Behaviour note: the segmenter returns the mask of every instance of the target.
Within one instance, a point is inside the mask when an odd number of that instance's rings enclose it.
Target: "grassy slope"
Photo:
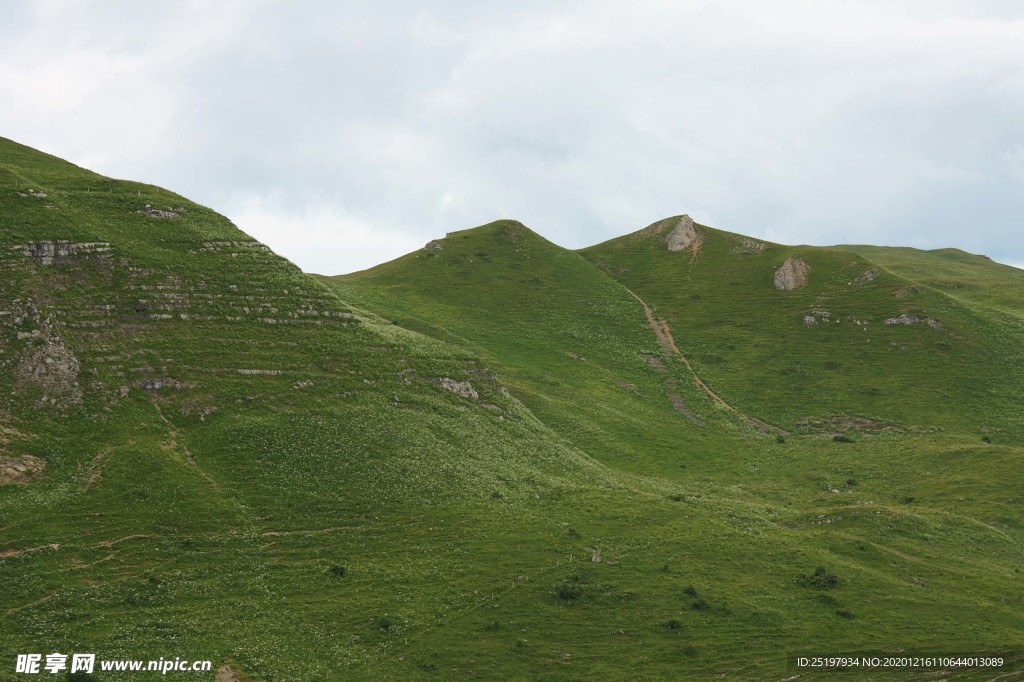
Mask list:
[[[1021,437],[1016,409],[1024,397],[1024,357],[1017,342],[1023,330],[1017,321],[956,300],[933,288],[921,287],[884,268],[873,282],[859,279],[877,265],[850,251],[763,243],[763,250],[752,248],[739,236],[703,227],[706,238],[698,254],[668,251],[662,237],[640,232],[582,250],[583,254],[647,300],[666,319],[701,376],[724,397],[750,413],[788,428],[799,428],[801,421],[853,415],[915,428],[937,428],[979,434],[996,429],[1010,430],[1016,443]],[[776,291],[773,282],[774,271],[790,256],[800,257],[811,266],[807,287],[793,291]],[[884,321],[906,313],[940,321],[946,328],[934,329],[926,325],[886,325]],[[830,320],[808,326],[805,316],[828,311]]]
[[[687,455],[730,436],[727,420],[698,390],[685,366],[659,348],[653,332],[647,328],[641,304],[616,282],[575,253],[556,246],[515,221],[500,221],[474,229],[451,233],[437,248],[425,249],[355,275],[326,279],[345,300],[358,302],[401,325],[447,341],[483,355],[533,413],[575,445],[601,461],[632,472],[676,474]]]
[[[539,679],[710,676],[779,677],[786,651],[961,644],[968,647],[1020,641],[1019,574],[1021,531],[1014,500],[1020,450],[947,435],[882,433],[847,445],[809,434],[779,445],[707,410],[708,428],[698,429],[665,404],[664,382],[675,377],[684,398],[690,395],[676,364],[664,375],[649,372],[639,355],[658,352],[637,308],[605,276],[587,279],[575,256],[537,277],[548,283],[518,309],[503,300],[501,319],[523,321],[528,302],[542,321],[567,300],[549,295],[569,271],[600,291],[584,315],[578,304],[558,311],[567,318],[550,332],[534,323],[535,338],[501,343],[483,315],[445,332],[429,326],[432,319],[469,319],[477,285],[444,310],[430,296],[400,304],[380,296],[381,311],[455,342],[440,342],[357,309],[376,305],[372,286],[352,287],[350,305],[262,248],[215,213],[154,187],[103,178],[7,141],[0,141],[0,251],[3,255],[0,396],[3,456],[33,454],[49,462],[44,477],[27,485],[0,485],[0,644],[4,652],[0,680],[12,674],[14,652],[93,651],[105,658],[176,656],[234,661],[254,680],[375,679]],[[81,404],[74,404],[75,388],[14,380],[48,341],[76,354]],[[11,246],[52,239],[110,242],[110,257],[82,255],[46,266]],[[822,590],[799,582],[819,564],[840,575],[840,586]],[[465,400],[439,387],[437,376],[472,381],[481,401]],[[177,219],[154,219],[135,212],[145,203],[188,209]],[[636,408],[659,432],[616,426],[615,402],[627,423]],[[517,269],[494,253],[491,263],[510,276]],[[688,586],[695,586],[708,608],[695,610]],[[17,195],[30,187],[47,192],[44,198]],[[637,392],[619,393],[618,381],[635,384]]]
[[[859,245],[843,245],[834,248],[855,252],[894,273],[925,287],[930,287],[960,301],[977,303],[1016,316],[1024,315],[1024,270],[994,262],[987,257],[972,254],[956,249],[941,249],[926,251],[905,247],[882,247]]]
[[[632,360],[657,351],[634,300],[624,288],[609,286],[609,275],[511,221],[449,234],[443,243],[360,273],[329,279],[342,298],[362,304],[399,323],[482,353],[511,388],[547,424],[613,468],[647,472],[688,508],[680,537],[660,536],[650,557],[639,552],[630,563],[649,567],[629,585],[638,595],[663,589],[662,583],[701,582],[698,591],[724,601],[708,613],[686,614],[692,598],[669,590],[665,604],[678,604],[689,642],[677,648],[680,664],[697,667],[709,649],[717,649],[724,660],[704,663],[704,670],[737,670],[743,645],[750,647],[748,675],[767,672],[780,651],[825,641],[844,649],[925,641],[940,647],[959,638],[930,579],[916,574],[955,570],[942,580],[953,602],[965,606],[964,590],[988,589],[989,580],[1018,562],[1019,516],[1013,507],[1013,470],[1021,454],[1017,448],[984,446],[974,436],[882,434],[859,436],[857,444],[833,444],[827,435],[795,436],[784,445],[732,424],[695,391],[686,397],[712,421],[703,429],[681,421],[670,426],[678,436],[671,448],[661,448],[663,395],[650,385],[650,367]],[[856,573],[836,594],[798,586],[797,573],[814,561]],[[982,567],[965,558],[978,548],[970,536],[980,529],[1004,548],[1002,557]],[[868,619],[835,622],[839,608],[870,609]],[[644,388],[637,395],[608,392],[612,377]],[[615,622],[619,611],[605,602],[595,616]],[[673,364],[677,385],[689,385],[685,369]],[[625,428],[635,416],[651,426],[646,429]],[[618,639],[604,637],[594,646],[607,647]],[[991,643],[1005,636],[974,633]],[[725,520],[735,525],[729,534],[718,524]],[[623,445],[640,456],[622,458]],[[659,554],[668,562],[657,568]]]

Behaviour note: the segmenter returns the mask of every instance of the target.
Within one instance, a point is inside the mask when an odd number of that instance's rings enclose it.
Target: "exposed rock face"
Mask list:
[[[763,253],[767,248],[767,244],[763,242],[746,237],[738,237],[737,241],[738,245],[732,250],[737,253],[745,253],[756,254]]]
[[[442,377],[438,380],[441,386],[464,398],[478,400],[480,396],[468,381],[464,382],[459,382],[447,377]]]
[[[48,403],[63,406],[74,404],[80,401],[82,392],[78,384],[79,362],[72,350],[64,344],[60,338],[51,337],[40,347],[32,351],[14,369],[17,383],[22,386],[34,386],[44,391],[44,398]]]
[[[428,242],[424,247],[425,250],[440,250],[444,248],[445,240],[443,239],[435,239]]]
[[[150,204],[146,204],[138,213],[141,213],[150,217],[161,218],[178,218],[180,214],[179,211],[182,209],[174,210],[163,210],[152,207]]]
[[[831,312],[827,311],[814,311],[804,316],[804,323],[807,325],[816,325],[819,321],[823,322],[827,322],[831,321]]]
[[[929,318],[924,318],[914,315],[905,313],[897,317],[891,318],[885,320],[885,325],[903,325],[926,324],[934,329],[943,329],[944,325],[939,321]]]
[[[873,282],[879,277],[880,273],[879,269],[870,269],[859,277],[857,278],[856,282],[859,284],[865,284]]]
[[[695,226],[692,219],[687,215],[683,215],[677,221],[674,227],[665,238],[668,250],[673,252],[691,249],[695,252],[699,249],[701,238],[701,233]]]
[[[807,284],[808,274],[810,267],[807,263],[798,257],[791,257],[786,260],[782,266],[775,271],[774,282],[776,289],[783,291],[790,291],[798,289]]]
[[[18,457],[9,457],[0,455],[0,484],[26,484],[39,477],[45,468],[46,460],[26,454]]]
[[[224,665],[217,670],[216,675],[215,682],[241,682],[241,678],[235,670],[229,665]]]
[[[81,256],[110,257],[111,246],[104,242],[74,242],[59,240],[34,242],[13,247],[43,265],[70,262]]]

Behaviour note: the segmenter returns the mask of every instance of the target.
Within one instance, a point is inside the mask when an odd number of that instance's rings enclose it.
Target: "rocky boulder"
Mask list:
[[[674,252],[690,249],[696,252],[700,245],[701,241],[701,234],[694,224],[693,220],[687,215],[680,216],[675,225],[665,238],[668,250]]]
[[[776,289],[783,291],[790,291],[798,289],[806,285],[807,283],[810,266],[800,258],[795,256],[789,258],[775,271],[774,282]]]

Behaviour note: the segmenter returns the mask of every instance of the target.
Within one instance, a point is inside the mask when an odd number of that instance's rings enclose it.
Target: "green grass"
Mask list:
[[[801,423],[841,416],[866,418],[910,429],[938,429],[979,434],[991,429],[1009,430],[1020,443],[1018,412],[1024,384],[1020,318],[957,299],[936,287],[922,287],[893,270],[845,250],[763,244],[763,250],[745,248],[739,236],[703,227],[705,241],[698,254],[668,251],[663,240],[646,234],[629,235],[583,250],[582,254],[643,297],[667,321],[698,372],[723,397],[748,412],[788,429],[801,429]],[[807,286],[793,291],[775,290],[773,272],[789,257],[800,257],[811,266]],[[936,330],[926,324],[888,325],[885,321],[906,314],[939,321],[944,327]],[[1011,283],[1018,271],[1000,266]],[[866,282],[864,274],[875,271],[878,277]],[[808,315],[817,319],[816,324],[806,324]]]
[[[970,254],[957,249],[942,249],[927,251],[904,247],[881,247],[860,245],[834,247],[857,253],[894,273],[914,282],[920,286],[936,290],[962,302],[977,303],[1011,315],[1020,316],[1024,303],[1024,270],[994,262],[985,256]]]
[[[5,457],[30,454],[48,461],[40,480],[0,486],[0,679],[13,679],[15,653],[93,652],[104,658],[186,657],[233,664],[252,680],[433,679],[781,679],[788,654],[910,649],[964,651],[1021,645],[1021,566],[1019,340],[1014,314],[926,289],[915,299],[892,295],[909,281],[894,267],[863,289],[846,282],[869,263],[849,252],[797,250],[812,264],[810,291],[785,296],[771,288],[771,271],[790,246],[732,264],[723,233],[711,233],[693,269],[638,241],[567,252],[511,220],[450,234],[442,245],[345,278],[311,278],[261,247],[217,214],[161,189],[102,177],[0,139],[0,303],[0,452]],[[779,443],[707,398],[679,357],[662,349],[626,284],[656,310],[707,384],[744,412],[794,431]],[[15,378],[49,338],[75,353],[80,395]],[[109,243],[111,251],[44,266],[11,246],[53,239]],[[834,315],[874,320],[869,343],[845,327],[805,329],[801,317],[809,301],[824,294]],[[901,428],[848,431],[851,442],[834,442],[832,425],[799,427],[802,417],[839,414],[889,420]],[[877,319],[916,310],[943,321],[953,333],[878,325]],[[136,214],[144,204],[187,209],[173,220]],[[439,379],[470,382],[479,398],[460,398]],[[146,674],[97,674],[96,680],[147,679]],[[836,582],[812,579],[819,567]],[[48,197],[18,196],[30,187]],[[871,679],[909,679],[899,672]]]

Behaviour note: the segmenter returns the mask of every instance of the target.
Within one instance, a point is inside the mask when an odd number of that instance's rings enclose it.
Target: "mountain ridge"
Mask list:
[[[626,672],[654,679],[776,679],[786,671],[785,651],[945,647],[967,651],[1020,643],[1019,572],[1024,529],[1016,502],[1022,446],[1013,344],[1022,337],[1014,317],[924,291],[897,298],[907,281],[890,272],[858,285],[845,275],[864,275],[859,255],[775,247],[767,254],[732,252],[741,242],[708,230],[696,256],[688,227],[673,242],[627,239],[576,252],[561,248],[512,220],[449,234],[441,244],[344,278],[309,277],[214,212],[160,188],[106,178],[0,139],[0,491],[0,642],[10,666],[18,652],[95,652],[100,659],[195,658],[252,679],[621,678]],[[883,380],[909,363],[926,390],[885,401],[850,383],[859,335],[906,345],[878,355]],[[791,256],[809,264],[805,286],[780,292],[773,274]],[[743,414],[785,427],[789,434],[763,433],[701,390],[695,376]],[[824,292],[837,322],[804,323],[807,306]],[[966,378],[960,353],[977,345],[992,366]],[[904,314],[941,320],[947,330],[918,323],[885,325],[886,316]],[[793,358],[815,400],[790,396]],[[772,381],[747,390],[744,362],[762,366]],[[870,311],[877,329],[852,333],[859,310]],[[847,372],[836,396],[819,395],[836,372]],[[771,352],[783,340],[791,360]],[[829,402],[854,413],[826,412]]]

